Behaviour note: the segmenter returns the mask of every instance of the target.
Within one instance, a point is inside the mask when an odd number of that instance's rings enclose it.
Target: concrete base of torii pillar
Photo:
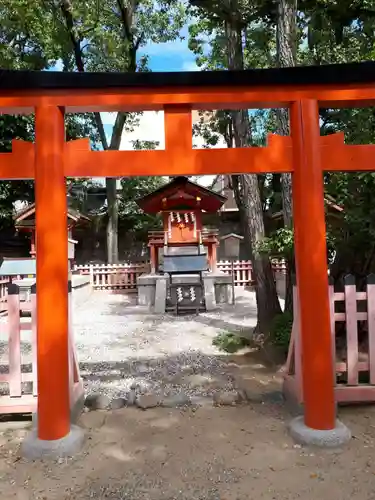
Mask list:
[[[72,425],[68,434],[61,439],[51,440],[43,440],[38,437],[37,429],[33,429],[24,440],[21,446],[21,453],[23,457],[29,460],[33,460],[47,458],[62,458],[72,456],[79,452],[83,446],[84,438],[84,433],[83,429],[75,425]]]

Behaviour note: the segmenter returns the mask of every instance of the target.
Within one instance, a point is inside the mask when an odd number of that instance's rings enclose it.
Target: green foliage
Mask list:
[[[0,16],[2,21],[2,25],[0,35],[0,67],[6,69],[29,69],[42,70],[47,68],[54,63],[54,53],[46,49],[51,40],[51,30],[47,28],[53,21],[51,13],[47,13],[44,6],[44,2],[36,0],[2,0],[0,3]]]
[[[263,239],[259,244],[257,248],[258,252],[265,253],[274,256],[281,256],[286,258],[293,255],[294,251],[294,231],[288,228],[282,228],[277,230],[269,237]]]
[[[267,254],[271,257],[282,258],[292,260],[294,253],[294,230],[285,227],[277,230],[267,237],[260,241],[257,247],[258,252]],[[327,256],[329,262],[336,251],[337,244],[334,233],[327,232],[327,238],[326,242],[327,246]]]
[[[163,43],[180,37],[180,32],[186,22],[186,9],[183,1],[158,0],[106,0],[102,2],[95,0],[3,0],[0,4],[0,16],[2,20],[2,31],[0,35],[0,67],[17,69],[22,68],[42,70],[53,67],[57,61],[61,62],[64,71],[147,71],[148,56],[143,56],[137,59],[137,51],[149,43]],[[133,130],[137,124],[140,113],[128,114],[118,113],[112,132],[111,138],[108,142],[99,114],[94,115],[67,116],[67,139],[90,136],[94,148],[107,149],[119,149],[123,130]],[[134,183],[125,180],[123,186],[128,182],[128,189],[124,187],[122,195],[129,197],[120,201],[123,216],[128,213],[128,226],[134,228],[147,227],[147,221],[141,220],[135,222],[135,211],[131,209],[135,194]],[[73,202],[80,206],[85,206],[87,182],[77,179],[71,179],[68,183],[75,188],[72,193]],[[116,227],[117,211],[116,193],[112,182],[112,190],[107,189],[108,209],[112,227]],[[4,196],[0,193],[0,213],[2,200],[6,200],[8,208],[12,206],[11,197],[4,189]],[[151,141],[147,144],[134,144],[135,149],[153,148],[155,144]],[[22,130],[23,135],[28,132],[27,140],[32,137],[32,125],[28,131]],[[18,125],[15,121],[13,126],[22,128],[22,118]],[[138,191],[142,191],[143,181],[139,185]],[[81,190],[77,187],[81,182]],[[156,183],[150,182],[149,187]]]
[[[123,225],[129,233],[133,233],[134,237],[147,242],[147,234],[150,230],[162,228],[162,221],[159,214],[153,215],[144,213],[137,204],[136,201],[158,189],[166,182],[162,177],[150,177],[133,177],[122,179],[121,183],[122,189],[119,200],[119,216]],[[133,142],[133,149],[138,150],[154,150],[158,145],[158,141],[143,141],[137,140]]]
[[[166,0],[146,0],[130,1],[106,0],[102,2],[95,0],[1,0],[0,9],[2,24],[0,57],[1,67],[17,67],[43,69],[61,59],[65,70],[77,70],[76,50],[82,50],[86,70],[103,71],[126,71],[133,62],[133,49],[137,50],[151,41],[155,43],[165,42],[177,38],[186,18],[184,2],[170,2]],[[145,66],[145,57],[140,62],[140,68]]]
[[[229,332],[222,332],[213,338],[212,344],[220,350],[232,354],[250,345],[249,339],[242,337],[237,334]]]
[[[154,150],[159,144],[159,142],[157,141],[146,141],[138,140],[139,139],[132,141],[132,145],[134,150]]]
[[[204,70],[227,68],[225,29],[225,21],[238,22],[243,46],[245,68],[275,66],[276,62],[276,24],[277,0],[249,2],[244,0],[239,2],[190,0],[194,21],[189,30],[189,46],[196,55],[197,64]],[[297,19],[298,31],[298,54],[297,59],[299,64],[321,64],[371,60],[375,58],[374,40],[375,32],[375,3],[368,0],[302,0],[298,5]],[[375,271],[375,191],[375,173],[348,173],[325,173],[325,192],[332,197],[332,201],[345,209],[341,213],[330,208],[327,220],[328,235],[327,239],[328,257],[332,257],[333,251],[337,252],[333,271],[335,276],[349,272],[363,276],[367,273]],[[375,117],[374,108],[358,109],[329,109],[321,110],[322,135],[343,131],[346,144],[373,144],[375,140]],[[232,139],[228,133],[231,116],[229,112],[219,111],[208,121],[202,119],[195,129],[195,133],[202,133],[208,147],[215,145],[222,137],[232,146]],[[258,251],[273,255],[287,257],[293,255],[293,231],[281,228],[259,243]],[[270,215],[281,210],[281,189],[279,175],[260,176],[260,182],[264,213]],[[264,145],[266,133],[275,130],[275,116],[272,110],[255,110],[250,113],[250,124],[253,144]],[[228,5],[237,5],[237,12],[228,10]]]
[[[146,239],[148,230],[162,228],[160,216],[147,214],[142,211],[137,204],[136,201],[146,195],[151,193],[163,185],[165,181],[160,177],[132,177],[130,178],[122,179],[121,183],[122,189],[119,202],[119,214],[123,224],[127,229],[128,232],[136,233],[137,237],[144,240]]]
[[[32,203],[34,200],[34,185],[33,181],[14,180],[12,181],[0,181],[0,229],[12,225],[13,219],[14,204],[17,200]],[[3,115],[0,118],[0,152],[10,152],[13,139],[29,141],[33,141],[35,137],[34,128],[34,116],[30,115],[23,116]],[[97,132],[91,115],[68,115],[66,118],[66,135],[68,140],[86,137],[90,137],[94,145],[97,140]],[[69,178],[68,185],[72,182]]]
[[[285,312],[275,317],[271,324],[270,331],[270,340],[273,345],[279,348],[284,352],[287,353],[289,345],[290,339],[293,323],[293,315],[289,312]]]
[[[226,69],[228,65],[227,58],[227,38],[225,32],[224,20],[228,19],[231,15],[235,18],[240,17],[242,26],[244,44],[243,48],[244,54],[244,68],[258,67],[268,67],[274,65],[276,52],[275,33],[274,24],[269,22],[274,16],[270,17],[271,11],[265,6],[271,2],[260,0],[254,2],[244,1],[237,2],[238,12],[227,12],[223,0],[214,2],[193,1],[190,13],[194,21],[189,27],[189,47],[197,57],[195,63],[204,70]]]

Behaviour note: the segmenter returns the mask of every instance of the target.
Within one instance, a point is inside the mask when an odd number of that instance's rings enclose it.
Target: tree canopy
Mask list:
[[[0,66],[4,68],[24,68],[47,70],[59,65],[64,71],[149,71],[147,54],[140,56],[138,51],[150,42],[157,43],[179,39],[184,25],[189,24],[189,48],[195,55],[197,64],[202,71],[221,69],[263,68],[296,64],[322,64],[374,59],[375,4],[370,0],[191,0],[187,3],[181,0],[107,0],[101,3],[96,0],[3,0],[0,5],[0,14],[3,21],[0,37]],[[293,242],[290,178],[270,174],[258,176],[232,176],[229,182],[235,193],[250,256],[254,259],[258,289],[264,291],[263,301],[265,305],[272,303],[275,295],[267,255],[273,253],[293,258]],[[331,273],[337,280],[349,271],[361,279],[375,268],[375,248],[373,243],[375,232],[374,173],[335,173],[324,174],[326,194],[342,208],[338,223],[327,218],[329,247],[337,254]],[[222,110],[212,113],[210,120],[203,119],[194,127],[194,133],[202,135],[208,148],[223,139],[228,147],[243,147],[264,145],[268,131],[288,134],[288,114],[286,110]],[[116,236],[119,217],[132,234],[143,235],[157,220],[140,213],[134,201],[136,197],[156,188],[161,180],[152,178],[134,178],[121,180],[121,194],[117,193],[115,180],[109,178],[106,185],[108,202],[107,225],[109,260],[116,261]],[[372,144],[375,139],[375,114],[373,108],[321,110],[321,134],[344,131],[347,144]],[[115,117],[111,138],[106,137],[100,114],[67,116],[68,139],[90,135],[94,147],[105,149],[119,149],[123,132],[137,126],[140,115],[118,112]],[[11,138],[33,139],[33,117],[17,117],[1,116],[0,121],[0,150],[9,151]],[[2,183],[0,190],[0,215],[3,221],[8,220],[15,199],[33,200],[32,182]],[[273,215],[283,209],[284,223],[274,231]],[[153,149],[157,145],[152,141],[135,141],[132,147]],[[82,180],[71,180],[76,187]]]
[[[96,0],[81,1],[77,0],[4,0],[0,6],[0,16],[4,20],[0,41],[0,68],[44,70],[58,67],[65,71],[148,71],[148,55],[138,56],[138,51],[148,43],[161,43],[178,38],[186,20],[184,2],[171,3],[167,0],[107,0],[101,3]],[[68,139],[91,136],[92,147],[102,149],[119,149],[123,131],[131,131],[138,125],[140,113],[116,113],[111,138],[107,138],[100,113],[66,116]],[[107,179],[107,239],[109,261],[116,261],[118,257],[117,234],[118,218],[121,214],[115,179]],[[1,117],[0,127],[7,131],[2,138],[9,151],[10,143],[8,139],[19,137],[31,141],[33,137],[33,118]],[[0,205],[2,198],[7,205],[6,213],[11,212],[13,200],[20,198],[27,200],[33,198],[32,183],[21,183],[19,187],[14,183],[3,183],[4,196],[0,195]],[[154,142],[141,143],[134,143],[134,149],[155,147]],[[81,184],[83,190],[88,186],[86,182]],[[80,181],[75,179],[74,186]]]

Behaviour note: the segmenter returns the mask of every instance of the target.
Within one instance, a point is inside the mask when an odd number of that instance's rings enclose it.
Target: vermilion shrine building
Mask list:
[[[30,256],[35,259],[36,255],[36,239],[35,237],[36,233],[35,210],[36,210],[35,203],[33,203],[18,211],[14,218],[15,229],[20,232],[26,232],[30,234]],[[75,246],[78,242],[73,239],[73,233],[72,235],[73,228],[83,222],[89,222],[90,219],[77,211],[69,208],[67,210],[67,227],[68,231],[67,235],[68,253],[68,259],[70,263],[74,260],[75,252]]]
[[[158,271],[159,263],[159,249],[166,245],[174,247],[184,247],[193,245],[198,242],[207,248],[209,265],[210,270],[215,270],[217,262],[217,247],[219,243],[216,230],[205,231],[203,226],[202,213],[216,213],[226,201],[226,197],[190,181],[185,176],[179,176],[169,183],[138,201],[139,205],[145,213],[154,214],[161,213],[163,221],[163,230],[150,232],[148,245],[150,249],[151,270],[153,273]]]
[[[24,452],[30,455],[74,451],[82,441],[82,433],[70,423],[68,324],[68,271],[66,177],[108,177],[140,175],[189,175],[280,172],[293,173],[293,198],[296,264],[300,312],[304,417],[291,422],[292,434],[307,442],[323,436],[323,441],[345,442],[350,434],[336,419],[336,406],[334,390],[334,368],[328,290],[323,185],[323,170],[338,171],[375,170],[375,145],[345,145],[343,133],[320,138],[319,108],[373,106],[375,101],[375,62],[350,64],[260,70],[181,73],[109,73],[105,74],[10,71],[3,70],[0,74],[0,112],[5,113],[35,113],[35,144],[14,140],[12,153],[0,154],[0,178],[5,179],[35,179],[37,262],[38,415],[37,428],[24,443]],[[88,139],[65,143],[64,113],[118,111],[165,110],[165,150],[143,151],[91,151]],[[192,149],[192,109],[290,108],[290,137],[270,136],[266,147],[201,150]]]
[[[162,214],[163,231],[150,231],[148,244],[150,248],[151,274],[138,277],[138,299],[140,304],[149,306],[156,312],[163,313],[167,310],[208,310],[213,309],[217,303],[230,302],[231,278],[223,273],[217,271],[217,261],[218,231],[204,228],[202,217],[204,213],[216,213],[226,201],[225,197],[190,181],[185,176],[179,176],[169,183],[138,201],[138,205],[148,214]]]

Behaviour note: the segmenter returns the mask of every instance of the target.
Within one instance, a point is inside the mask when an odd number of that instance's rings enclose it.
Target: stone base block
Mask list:
[[[343,423],[336,419],[336,425],[334,429],[330,430],[318,430],[310,428],[305,425],[303,416],[298,416],[291,421],[289,425],[289,430],[292,437],[298,444],[317,446],[317,447],[334,448],[342,446],[348,443],[351,439],[351,432]]]
[[[144,274],[137,278],[138,298],[138,305],[144,306],[156,313],[165,313],[165,304],[169,279],[168,275],[150,274]],[[204,291],[207,311],[215,309],[218,304],[232,303],[232,277],[223,273],[218,271],[214,272],[203,272]],[[192,273],[187,275],[173,275],[172,280],[172,284],[195,284],[200,282],[200,275]]]
[[[21,453],[24,458],[31,460],[47,458],[51,458],[53,459],[66,457],[74,455],[80,451],[83,445],[84,439],[84,432],[79,426],[72,426],[70,432],[63,438],[56,440],[49,441],[38,439],[37,430],[33,429],[25,439],[21,446]]]
[[[138,305],[145,306],[149,308],[149,310],[153,310],[155,305],[157,281],[166,279],[163,275],[151,274],[145,274],[138,277],[137,281],[138,299]]]

